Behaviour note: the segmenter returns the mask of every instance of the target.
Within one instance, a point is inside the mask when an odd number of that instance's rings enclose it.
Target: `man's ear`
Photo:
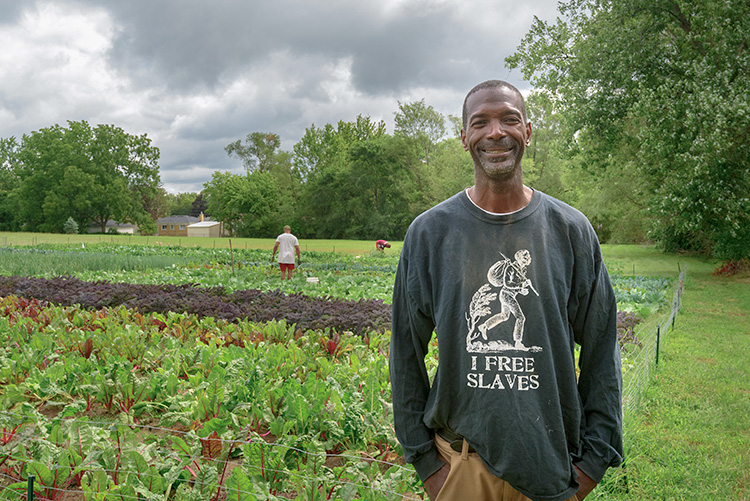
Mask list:
[[[527,148],[530,144],[532,132],[532,126],[530,120],[526,125],[526,146]]]
[[[460,131],[460,136],[463,147],[464,150],[467,151],[469,150],[468,146],[466,142],[466,134],[464,129],[462,128]]]

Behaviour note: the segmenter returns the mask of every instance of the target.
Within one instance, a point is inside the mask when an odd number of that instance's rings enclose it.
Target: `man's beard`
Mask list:
[[[488,178],[495,180],[506,180],[515,176],[517,171],[520,166],[520,160],[519,155],[524,154],[515,140],[506,140],[500,141],[484,141],[477,146],[475,154],[475,160]],[[492,158],[484,151],[493,149],[503,149],[507,150],[503,158]]]

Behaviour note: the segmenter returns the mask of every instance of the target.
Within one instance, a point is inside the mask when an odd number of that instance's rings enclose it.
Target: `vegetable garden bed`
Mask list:
[[[60,307],[10,296],[0,301],[0,328],[4,349],[0,358],[2,388],[0,420],[3,431],[0,453],[2,499],[17,499],[25,492],[27,475],[36,474],[38,499],[58,499],[77,490],[88,499],[257,499],[379,499],[408,494],[416,489],[413,472],[402,466],[389,415],[390,390],[387,371],[387,336],[373,332],[365,337],[335,332],[304,332],[282,321],[259,324],[248,322],[234,323],[186,314],[143,314],[121,307],[89,311],[76,307]]]
[[[422,499],[421,489],[411,466],[404,464],[392,427],[387,360],[391,293],[398,256],[374,253],[357,257],[310,252],[294,280],[281,283],[265,252],[116,246],[48,247],[5,251],[0,275],[17,275],[26,266],[25,276],[0,276],[0,410],[0,499],[23,499],[29,474],[36,476],[36,499],[136,500],[199,499]],[[615,276],[624,358],[638,354],[637,324],[667,302],[670,280]],[[60,268],[78,262],[74,277],[61,277]],[[434,372],[438,355],[433,342],[427,367]],[[319,277],[319,284],[305,281],[309,276]],[[116,265],[124,255],[128,266]]]

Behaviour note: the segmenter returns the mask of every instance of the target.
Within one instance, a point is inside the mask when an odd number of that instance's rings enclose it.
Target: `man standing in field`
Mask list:
[[[297,263],[301,261],[300,249],[298,239],[291,232],[290,226],[286,225],[283,230],[285,231],[277,237],[272,253],[271,262],[273,262],[277,249],[279,252],[278,261],[281,272],[281,279],[291,279],[295,268],[295,253],[296,251]]]
[[[390,366],[396,434],[403,447],[406,460],[413,464],[432,500],[521,500],[548,501],[583,500],[608,469],[622,462],[621,373],[616,318],[616,300],[593,228],[581,212],[522,183],[522,157],[533,133],[520,92],[505,81],[488,81],[473,88],[464,100],[461,140],[474,162],[475,184],[415,218],[405,237],[394,288]],[[424,360],[433,331],[438,334],[439,366],[431,384]],[[580,345],[579,377],[576,373],[574,344]]]

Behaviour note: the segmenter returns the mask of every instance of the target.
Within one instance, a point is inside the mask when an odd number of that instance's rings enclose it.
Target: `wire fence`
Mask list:
[[[33,418],[34,412],[19,413],[0,411],[0,424],[4,423],[0,440],[0,499],[76,501],[143,500],[153,501],[180,500],[279,500],[292,499],[305,501],[334,499],[419,500],[424,498],[413,467],[404,465],[393,452],[380,458],[359,451],[330,454],[319,444],[300,442],[298,447],[273,442],[246,428],[242,437],[224,441],[216,435],[201,438],[195,432],[118,422],[52,418],[48,420]],[[623,409],[625,413],[635,411],[659,363],[661,344],[674,325],[681,303],[687,269],[680,271],[669,311],[639,326],[636,334],[641,346],[628,349],[624,354]]]
[[[663,315],[659,315],[640,325],[636,332],[637,337],[641,346],[636,348],[626,348],[623,359],[623,363],[626,367],[623,385],[623,410],[625,414],[636,410],[654,372],[658,366],[661,346],[666,336],[673,328],[682,303],[682,296],[687,268],[680,271],[672,300],[668,312]]]

